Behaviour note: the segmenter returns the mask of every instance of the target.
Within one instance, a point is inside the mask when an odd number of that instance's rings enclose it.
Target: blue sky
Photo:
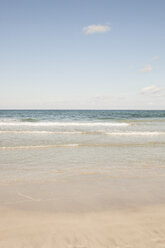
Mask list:
[[[165,33],[164,29],[165,21],[165,0],[159,0],[75,0],[0,0],[0,108],[21,109],[27,108],[34,109],[119,109],[165,109],[165,78],[164,74],[165,54]]]

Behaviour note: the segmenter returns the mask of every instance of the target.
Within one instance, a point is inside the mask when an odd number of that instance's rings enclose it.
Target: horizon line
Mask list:
[[[13,109],[8,108],[4,109],[6,108],[1,109],[0,107],[0,111],[4,111],[6,110],[13,111],[11,110],[15,111],[19,110],[22,111],[37,111],[42,110],[43,112],[43,110],[47,111],[51,110],[49,111],[165,111],[165,109],[48,109],[50,108],[46,109],[36,108],[37,109],[25,108],[26,109],[22,108],[11,108]]]

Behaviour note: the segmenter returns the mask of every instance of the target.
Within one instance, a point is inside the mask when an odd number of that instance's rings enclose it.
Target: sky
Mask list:
[[[165,41],[165,0],[159,0],[13,0],[0,0],[0,109],[165,109],[165,51],[164,47]]]

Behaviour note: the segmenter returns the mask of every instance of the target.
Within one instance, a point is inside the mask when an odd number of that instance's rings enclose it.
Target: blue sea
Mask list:
[[[77,180],[77,185],[82,181],[82,185],[89,184],[98,185],[101,179],[102,184],[98,188],[102,188],[102,194],[105,188],[104,181],[113,184],[105,189],[113,188],[116,182],[119,189],[125,190],[127,196],[129,194],[128,189],[134,185],[137,190],[137,185],[143,185],[143,190],[147,192],[155,197],[154,194],[158,194],[160,199],[163,195],[165,170],[165,111],[132,111],[90,110],[0,110],[0,185],[40,184],[57,182],[64,182]],[[124,179],[124,185],[120,184]]]

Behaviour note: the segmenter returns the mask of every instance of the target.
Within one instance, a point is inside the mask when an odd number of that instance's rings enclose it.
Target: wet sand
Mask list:
[[[1,205],[0,210],[0,247],[5,248],[88,248],[165,248],[165,210],[164,187],[164,177],[148,178],[139,179],[133,178],[117,178],[97,176],[89,176],[85,175],[85,177],[71,178],[54,182],[39,184],[23,184],[1,185],[0,198]]]
[[[135,177],[117,177],[101,175],[82,175],[80,176],[69,176],[64,178],[60,178],[57,180],[52,182],[34,183],[23,183],[1,184],[0,199],[1,207],[6,208],[13,208],[22,210],[26,210],[57,213],[57,212],[72,213],[100,212],[119,209],[135,209],[141,207],[157,205],[165,205],[165,179],[164,175],[151,177]]]

